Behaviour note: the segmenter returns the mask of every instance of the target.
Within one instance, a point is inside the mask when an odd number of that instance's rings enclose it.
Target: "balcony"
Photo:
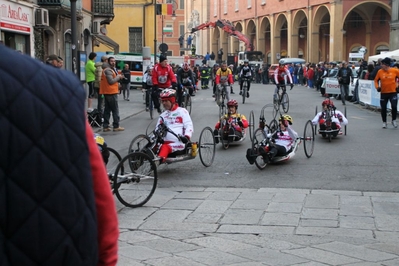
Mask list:
[[[108,24],[113,20],[114,16],[114,1],[112,0],[93,0],[93,11],[94,19],[97,20],[97,19],[101,20],[101,24]]]
[[[52,13],[63,15],[68,15],[70,14],[71,4],[70,0],[37,0],[38,5],[49,10]],[[77,0],[76,4],[77,12],[81,14],[82,8],[82,2],[81,0]]]

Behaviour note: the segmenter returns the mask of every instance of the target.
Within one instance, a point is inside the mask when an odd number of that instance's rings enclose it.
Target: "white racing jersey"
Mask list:
[[[163,119],[163,123],[172,131],[177,135],[187,136],[191,139],[193,132],[193,124],[189,112],[184,108],[178,107],[173,110],[167,110],[163,112],[158,120],[156,127],[156,129]],[[185,144],[181,142],[178,138],[169,132],[168,131],[166,135],[163,140],[168,143],[171,147],[173,152],[179,150],[184,150]]]

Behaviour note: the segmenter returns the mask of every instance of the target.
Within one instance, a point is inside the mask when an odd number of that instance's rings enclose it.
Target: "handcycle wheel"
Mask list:
[[[246,97],[247,93],[247,81],[244,81],[242,93],[242,102],[244,105]]]
[[[312,156],[314,148],[315,134],[314,128],[311,120],[308,120],[305,125],[303,139],[304,147],[304,151],[307,158],[309,158]]]
[[[223,149],[227,150],[229,147],[229,143],[230,145],[228,138],[226,139],[224,138],[224,134],[223,130],[220,130],[221,133],[218,135],[220,135],[220,139]]]
[[[185,107],[189,113],[190,114],[191,114],[192,106],[192,100],[191,96],[187,95],[186,98],[185,103]]]
[[[130,144],[128,149],[128,153],[139,152],[143,150],[147,145],[151,143],[151,142],[150,138],[146,135],[142,134],[138,134],[135,138],[134,137]]]
[[[205,127],[201,132],[200,134],[198,150],[201,162],[205,167],[209,167],[213,163],[215,155],[215,151],[216,147],[214,136],[212,129],[209,127]]]
[[[222,102],[219,106],[219,118],[220,118],[226,114],[227,114],[227,109],[225,104],[223,103]]]
[[[347,134],[347,125],[345,125],[344,128],[344,133],[346,137]],[[344,109],[344,113],[346,119],[347,117],[347,110],[345,105]]]
[[[249,117],[249,127],[248,125],[249,131],[250,139],[252,142],[254,131],[255,123],[254,114],[254,113],[251,109]]]
[[[255,161],[255,165],[259,168],[258,169],[262,170],[267,166],[267,162],[265,162],[263,158],[259,153],[259,149],[261,141],[263,141],[266,137],[264,129],[258,128],[257,130],[256,128],[252,141],[252,150],[257,156]]]
[[[285,91],[282,96],[281,103],[284,113],[287,113],[289,109],[289,97],[287,93]]]
[[[107,147],[107,151],[108,150],[110,154],[109,153],[108,161],[105,163],[108,177],[111,185],[111,189],[113,193],[113,176],[115,172],[117,166],[122,159],[119,153],[115,150],[109,147]],[[122,171],[124,170],[122,169],[121,169]]]
[[[149,155],[141,152],[137,152],[129,154],[122,159],[115,170],[113,186],[114,188],[114,192],[119,201],[125,206],[134,208],[142,206],[150,200],[157,186],[157,168],[155,163]]]
[[[274,119],[270,121],[269,125],[269,129],[271,132],[272,133],[273,133],[278,130],[279,124],[276,119]]]

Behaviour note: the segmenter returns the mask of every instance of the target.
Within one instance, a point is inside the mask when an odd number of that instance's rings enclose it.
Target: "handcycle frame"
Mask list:
[[[325,125],[326,123],[326,129],[324,130],[321,129],[317,130],[318,123],[314,127],[315,132],[318,132],[323,138],[327,138],[330,143],[332,139],[340,135],[342,135],[342,133],[341,129],[332,129],[331,127],[332,121],[332,117],[336,115],[335,114],[336,107],[328,106],[327,112],[325,112],[326,114]],[[347,125],[345,125],[344,128],[344,134],[346,137],[347,133]],[[344,114],[346,118],[347,116],[347,110],[345,105],[344,110]],[[315,111],[315,115],[317,115],[318,111],[318,107],[316,105]]]
[[[295,141],[292,148],[284,155],[278,155],[274,157],[271,161],[265,161],[259,152],[259,147],[266,147],[272,145],[272,137],[275,133],[279,131],[279,125],[276,119],[276,115],[275,114],[268,126],[264,117],[264,110],[269,107],[274,107],[274,104],[266,104],[261,110],[259,126],[255,131],[251,140],[252,144],[251,148],[254,155],[252,155],[256,157],[255,164],[261,171],[270,163],[275,163],[283,161],[286,161],[295,156],[297,150],[299,146],[303,140],[304,146],[304,151],[307,158],[309,158],[313,155],[315,136],[315,131],[311,120],[309,120],[305,123],[304,132],[302,137],[298,137]],[[279,112],[281,117],[281,112]]]

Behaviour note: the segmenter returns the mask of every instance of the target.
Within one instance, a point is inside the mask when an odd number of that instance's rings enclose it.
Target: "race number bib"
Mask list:
[[[163,84],[167,82],[167,76],[158,76],[158,83]]]

